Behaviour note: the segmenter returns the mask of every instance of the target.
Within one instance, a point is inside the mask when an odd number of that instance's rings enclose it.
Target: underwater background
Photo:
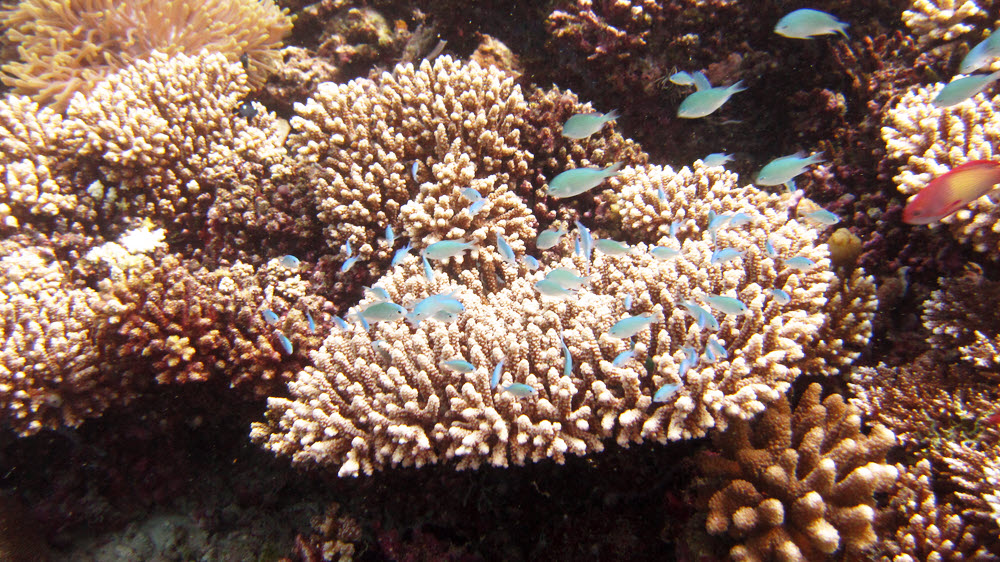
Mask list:
[[[182,0],[0,0],[0,488],[0,560],[1000,560],[1000,418],[1000,207],[996,204],[1000,42],[1000,4],[992,0],[748,1],[555,0],[546,2]]]

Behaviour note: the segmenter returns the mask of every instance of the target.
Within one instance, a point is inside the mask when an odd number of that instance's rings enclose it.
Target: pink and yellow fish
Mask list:
[[[922,225],[938,221],[950,215],[990,192],[1000,181],[1000,162],[985,160],[979,160],[963,164],[934,179],[909,202],[903,211],[903,222],[910,224]]]

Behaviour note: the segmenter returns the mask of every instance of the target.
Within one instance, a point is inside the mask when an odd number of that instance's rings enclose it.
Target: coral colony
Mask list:
[[[363,552],[382,558],[477,559],[991,560],[1000,558],[1000,411],[996,381],[1000,362],[998,169],[1000,43],[988,27],[989,2],[918,1],[881,21],[861,2],[846,2],[833,13],[770,3],[558,0],[531,40],[508,39],[543,51],[517,53],[446,9],[346,2],[283,8],[269,0],[93,2],[80,6],[45,0],[23,0],[0,12],[6,30],[0,108],[0,379],[0,474],[0,559],[78,559],[203,557],[345,560]],[[167,510],[193,526],[170,546],[132,543],[141,520]],[[270,492],[313,506],[313,523],[262,515],[251,499]],[[237,480],[238,503],[229,483],[203,495],[167,476],[181,470]],[[234,509],[244,522],[265,517],[273,532],[235,538],[217,518]],[[480,24],[539,15],[515,1],[512,10],[475,12]],[[194,454],[204,442],[223,452],[226,461]],[[460,470],[477,470],[483,486],[455,478]],[[540,525],[526,546],[519,521]],[[135,439],[158,444],[136,459]],[[252,468],[230,477],[234,455]],[[291,483],[267,493],[269,478]]]

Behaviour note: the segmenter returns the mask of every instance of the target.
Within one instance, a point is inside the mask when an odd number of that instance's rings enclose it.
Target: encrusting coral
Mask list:
[[[412,257],[378,281],[395,303],[449,292],[466,307],[454,324],[427,320],[412,328],[400,321],[375,323],[371,332],[350,328],[332,333],[290,387],[291,398],[269,398],[268,422],[254,424],[253,439],[297,462],[339,466],[340,475],[367,473],[392,465],[419,466],[453,459],[461,469],[486,463],[503,466],[602,450],[604,440],[613,437],[619,444],[697,438],[736,419],[753,417],[779,398],[799,373],[835,374],[866,343],[874,304],[874,285],[861,272],[842,282],[830,271],[825,245],[816,245],[816,230],[788,219],[782,197],[735,185],[736,176],[717,169],[673,170],[653,167],[625,170],[617,180],[623,194],[617,204],[628,236],[678,246],[681,256],[661,263],[639,242],[627,256],[611,256],[597,252],[592,262],[570,254],[572,243],[566,240],[542,258],[540,271],[506,265],[488,244],[427,281],[419,260]],[[684,312],[681,300],[697,301],[708,294],[734,295],[750,307],[746,315],[721,317],[717,336],[730,354],[714,363],[707,360],[678,378],[685,345],[702,350],[710,334]],[[590,273],[590,287],[564,300],[540,296],[532,284],[559,266]],[[718,232],[718,243],[745,251],[741,264],[712,265],[713,237],[708,228],[710,211],[747,213],[750,223]],[[607,333],[616,319],[646,312],[660,319],[637,336],[634,359],[617,366],[610,361],[629,347]],[[781,258],[810,255],[817,264],[807,272],[781,266]],[[477,367],[471,374],[460,374],[439,365],[441,361],[462,357]],[[669,383],[684,383],[663,405],[651,400],[657,389]],[[515,382],[530,385],[537,394],[521,399],[502,389]],[[770,297],[769,288],[784,288],[792,302],[781,306]],[[667,225],[671,216],[681,221],[675,242],[668,241]],[[503,360],[499,383],[492,388],[490,372]],[[670,195],[660,203],[650,183],[664,187]],[[764,253],[769,235],[780,258]],[[567,368],[561,337],[574,361]],[[626,310],[621,295],[635,297]]]
[[[911,87],[887,113],[881,134],[887,148],[887,156],[902,161],[898,174],[894,177],[898,190],[907,195],[915,195],[933,179],[960,165],[971,161],[996,159],[995,147],[1000,140],[1000,129],[995,125],[999,119],[996,108],[1000,97],[988,98],[982,93],[950,107],[937,107],[931,102],[945,84]],[[989,195],[978,199],[966,207],[940,221],[949,227],[955,237],[994,259],[1000,259],[1000,236],[998,226],[1000,219],[1000,207]]]
[[[703,452],[696,459],[705,477],[699,483],[700,492],[708,507],[706,530],[715,535],[726,533],[738,543],[728,552],[732,559],[750,561],[776,560],[805,561],[821,560],[837,551],[856,556],[874,544],[875,493],[888,490],[898,476],[897,468],[885,462],[886,455],[896,442],[892,432],[878,424],[863,434],[860,412],[835,393],[820,401],[821,387],[814,383],[807,388],[793,412],[785,396],[771,405],[760,418],[751,422],[740,420],[712,438],[718,453]]]
[[[108,76],[150,56],[154,52],[195,55],[203,49],[219,54],[232,63],[243,57],[251,84],[259,86],[280,61],[279,46],[292,27],[291,18],[271,0],[77,0],[69,2],[54,0],[23,0],[14,7],[0,12],[0,23],[5,24],[7,40],[17,45],[22,60],[3,65],[3,82],[43,104],[51,104],[57,110],[65,109],[75,92],[87,93]]]

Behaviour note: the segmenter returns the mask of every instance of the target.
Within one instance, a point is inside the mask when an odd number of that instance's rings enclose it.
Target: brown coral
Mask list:
[[[297,462],[339,466],[340,475],[367,473],[393,465],[416,466],[452,460],[462,468],[488,463],[502,466],[603,450],[603,440],[613,437],[622,446],[647,440],[665,441],[698,437],[737,418],[751,418],[780,396],[800,372],[833,373],[850,361],[869,334],[874,287],[861,272],[842,284],[829,269],[825,246],[813,246],[817,232],[788,218],[780,197],[733,185],[736,176],[700,167],[695,170],[628,169],[623,172],[621,213],[635,222],[635,237],[662,242],[658,222],[678,215],[681,257],[661,263],[639,242],[628,256],[595,255],[592,262],[570,254],[571,243],[565,240],[545,257],[538,272],[507,264],[487,245],[426,280],[420,260],[410,258],[379,281],[394,302],[451,292],[466,308],[454,324],[426,320],[413,329],[399,322],[379,322],[369,332],[352,329],[332,333],[290,387],[291,398],[269,398],[268,423],[254,424],[253,439]],[[679,303],[723,293],[743,299],[750,309],[744,317],[720,317],[718,336],[730,355],[715,362],[707,361],[678,378],[685,347],[702,349],[710,334],[700,329]],[[591,287],[566,301],[541,297],[532,285],[555,266],[591,272]],[[742,264],[710,264],[714,243],[707,227],[712,212],[747,212],[752,224],[718,233],[719,242],[747,251]],[[635,359],[617,367],[610,361],[628,347],[624,341],[606,334],[613,323],[627,314],[648,313],[662,319],[636,337]],[[809,272],[791,272],[761,251],[770,233],[781,255],[812,255],[819,264]],[[633,209],[641,194],[655,180],[671,191],[667,210],[646,205]],[[441,361],[463,356],[479,368],[465,376],[440,366]],[[502,390],[513,381],[534,387],[538,397],[521,400]],[[662,385],[681,382],[681,388],[662,405],[651,398]],[[793,302],[777,306],[764,287],[785,287]],[[497,385],[490,385],[490,373],[503,360],[507,369]],[[626,312],[621,300],[623,293],[635,296],[632,308]],[[560,338],[565,341],[573,363],[567,369]]]
[[[172,55],[184,53],[194,55],[203,49],[220,54],[232,63],[244,56],[251,84],[260,85],[279,60],[278,48],[283,38],[291,29],[291,19],[270,0],[81,0],[65,2],[54,0],[23,0],[12,9],[0,12],[0,19],[7,29],[7,39],[18,45],[22,60],[3,65],[3,82],[41,103],[50,103],[57,109],[64,109],[75,92],[86,93],[109,75],[148,57],[155,51]]]
[[[735,560],[758,561],[773,559],[812,561],[821,559],[838,551],[856,555],[875,544],[876,536],[873,529],[875,492],[884,491],[897,479],[897,468],[884,462],[886,454],[895,442],[892,432],[878,424],[867,434],[861,432],[861,418],[857,409],[845,403],[840,395],[834,394],[820,402],[821,387],[814,383],[805,391],[793,413],[786,397],[777,401],[755,422],[738,421],[712,439],[719,453],[702,453],[696,460],[707,478],[699,484],[708,506],[707,529],[712,534],[727,534],[738,542],[728,553]]]
[[[931,331],[930,343],[939,350],[956,350],[963,361],[984,369],[996,369],[1000,364],[1000,319],[997,314],[997,305],[1000,301],[1000,281],[986,279],[981,268],[974,264],[968,264],[964,275],[941,279],[942,288],[934,292],[924,306],[923,319],[924,326]]]

